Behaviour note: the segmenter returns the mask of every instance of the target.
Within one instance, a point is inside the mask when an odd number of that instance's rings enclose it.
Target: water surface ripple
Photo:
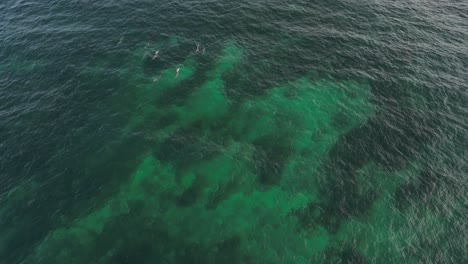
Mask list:
[[[0,215],[0,263],[407,263],[468,263],[468,185],[468,2],[463,0],[291,1],[237,1],[83,0],[57,1],[5,0],[0,2]]]

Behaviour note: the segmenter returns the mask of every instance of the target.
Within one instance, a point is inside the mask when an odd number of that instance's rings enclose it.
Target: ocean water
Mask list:
[[[0,264],[127,263],[247,263],[468,263],[468,2],[464,0],[276,1],[103,0],[99,1],[77,0],[62,1],[2,0],[0,10]]]

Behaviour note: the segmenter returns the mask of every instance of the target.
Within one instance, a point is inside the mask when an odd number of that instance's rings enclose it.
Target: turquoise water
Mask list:
[[[468,4],[464,1],[233,1],[128,1],[56,1],[5,0],[0,3],[0,221],[0,263],[388,263],[468,263],[467,189],[468,103]]]

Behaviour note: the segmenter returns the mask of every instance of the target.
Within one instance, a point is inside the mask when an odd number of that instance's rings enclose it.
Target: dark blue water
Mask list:
[[[2,0],[0,10],[0,263],[466,263],[468,259],[467,193],[468,105],[468,3],[464,1],[255,1],[168,1],[150,0],[58,1]]]

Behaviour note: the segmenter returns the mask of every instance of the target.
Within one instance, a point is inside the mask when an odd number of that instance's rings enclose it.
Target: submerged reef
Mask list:
[[[409,215],[400,214],[394,204],[395,195],[406,185],[419,176],[423,170],[417,162],[407,164],[405,168],[391,171],[370,160],[349,173],[347,180],[339,179],[328,165],[333,148],[348,132],[363,126],[376,115],[376,111],[370,100],[370,85],[351,80],[338,80],[308,75],[270,88],[261,94],[237,98],[226,82],[226,76],[242,67],[247,56],[244,50],[234,42],[226,42],[214,60],[202,63],[199,53],[171,65],[159,58],[153,60],[144,53],[176,45],[178,38],[172,38],[162,43],[137,50],[119,76],[132,84],[132,90],[122,98],[114,99],[115,110],[125,114],[125,122],[118,137],[86,164],[88,171],[100,171],[107,175],[92,174],[107,179],[113,188],[102,197],[94,208],[52,230],[26,259],[25,263],[305,263],[383,263],[388,260],[392,262],[418,263],[418,256],[412,256],[412,248],[425,247],[417,232],[409,232],[415,225],[413,221],[422,221],[425,228],[434,229],[444,220],[426,209],[411,208]],[[116,176],[116,170],[104,169],[107,161],[123,155],[134,159]],[[137,147],[129,147],[134,141],[143,142]],[[181,72],[176,76],[177,67]]]

